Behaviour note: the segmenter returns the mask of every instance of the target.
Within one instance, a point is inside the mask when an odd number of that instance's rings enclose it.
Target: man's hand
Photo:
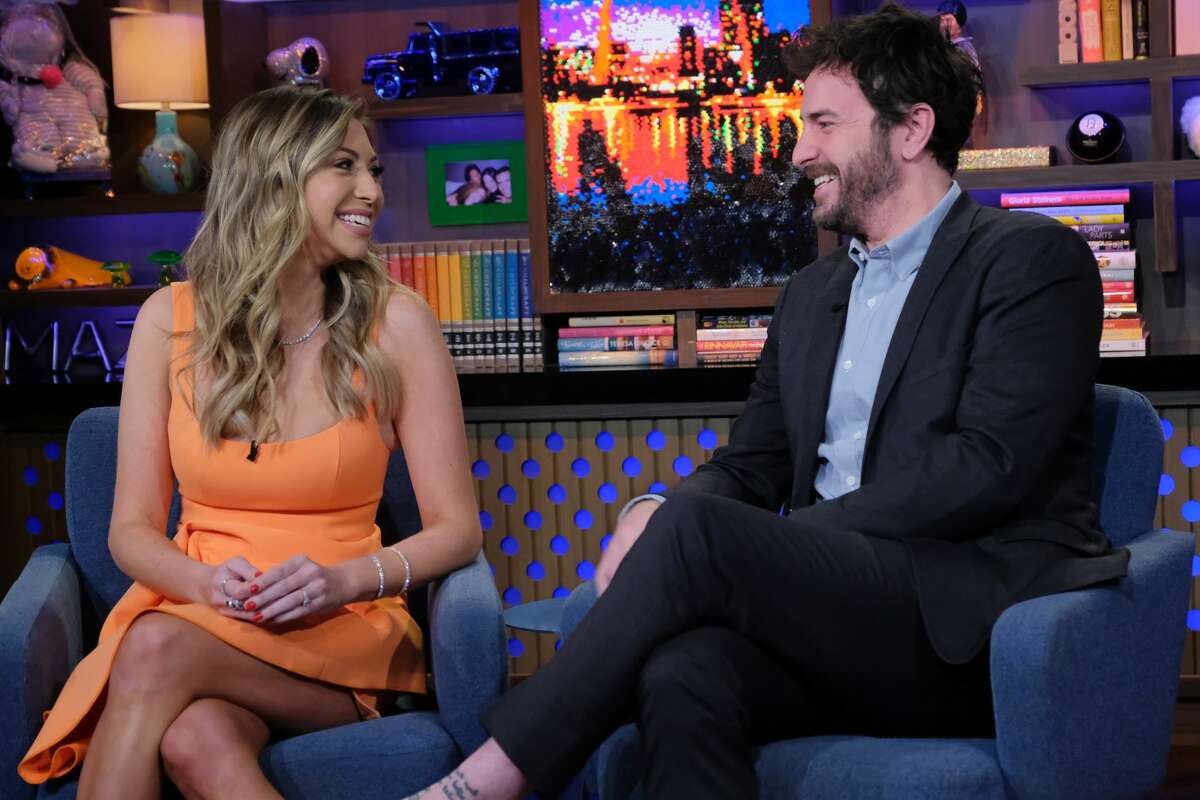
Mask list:
[[[617,569],[627,553],[643,532],[648,521],[662,503],[648,498],[634,505],[619,522],[613,535],[598,564],[594,578],[597,596],[601,595],[606,589]]]

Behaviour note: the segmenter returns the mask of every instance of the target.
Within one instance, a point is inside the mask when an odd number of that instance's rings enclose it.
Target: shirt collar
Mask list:
[[[889,256],[891,269],[898,280],[908,278],[919,268],[939,227],[962,192],[956,181],[952,181],[947,193],[929,213],[909,228],[891,240],[868,252],[866,244],[856,237],[851,239],[848,252],[851,259],[861,271],[866,265],[869,257]]]

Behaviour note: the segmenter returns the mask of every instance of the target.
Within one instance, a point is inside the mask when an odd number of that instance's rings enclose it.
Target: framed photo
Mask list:
[[[426,149],[429,218],[432,227],[487,223],[518,222],[528,219],[527,186],[525,164],[525,144],[520,141],[492,142],[431,146]]]
[[[812,200],[790,159],[801,130],[802,87],[784,68],[782,50],[800,27],[829,19],[828,0],[605,0],[592,4],[561,0],[538,0],[536,23],[522,44],[540,51],[541,92],[526,91],[529,159],[543,177],[531,187],[534,208],[545,208],[545,218],[530,221],[543,309],[561,310],[598,304],[604,295],[622,308],[643,307],[634,294],[648,297],[688,293],[760,290],[765,297],[817,254],[817,232],[811,218]]]

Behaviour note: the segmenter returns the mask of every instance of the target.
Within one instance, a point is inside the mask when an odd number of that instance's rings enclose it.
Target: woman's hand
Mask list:
[[[246,605],[247,610],[255,612],[252,621],[262,623],[280,623],[289,622],[311,614],[326,612],[343,606],[355,599],[354,592],[345,570],[320,565],[303,555],[298,555],[268,571],[252,583],[248,589],[254,596]]]
[[[252,620],[254,613],[252,609],[248,611],[231,606],[231,602],[245,603],[252,597],[255,578],[262,574],[243,557],[237,556],[211,568],[204,589],[204,601],[211,605],[220,613],[226,616],[247,621]]]

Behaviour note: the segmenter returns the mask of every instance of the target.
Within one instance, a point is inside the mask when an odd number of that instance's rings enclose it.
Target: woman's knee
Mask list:
[[[270,737],[266,725],[254,714],[224,701],[207,698],[191,702],[167,729],[160,743],[160,753],[167,773],[175,784],[190,795],[209,796],[230,774],[229,766],[248,758],[254,759]]]
[[[152,692],[178,684],[181,675],[177,668],[187,659],[185,640],[189,623],[163,614],[147,614],[136,620],[125,634],[118,648],[110,675],[109,692],[123,695]]]

